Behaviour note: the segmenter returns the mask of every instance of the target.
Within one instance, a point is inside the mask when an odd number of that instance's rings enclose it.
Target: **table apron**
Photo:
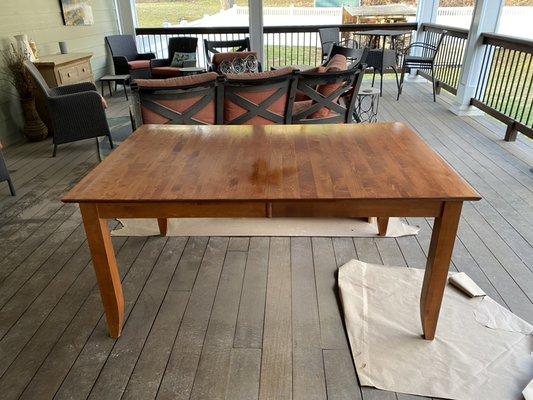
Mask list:
[[[436,217],[441,215],[445,200],[418,200],[400,199],[398,200],[347,200],[325,201],[306,201],[302,200],[267,202],[263,201],[226,201],[178,202],[94,203],[97,207],[99,217],[103,219],[120,218],[212,218],[216,217],[225,218],[290,217],[337,217],[341,218],[352,217]]]

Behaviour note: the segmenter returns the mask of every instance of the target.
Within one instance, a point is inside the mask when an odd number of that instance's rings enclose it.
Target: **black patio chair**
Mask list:
[[[350,47],[337,44],[333,44],[331,47],[326,59],[323,65],[326,65],[334,56],[339,54],[345,56],[348,62],[354,65],[358,63],[367,63],[366,61],[368,57],[368,49],[366,48]]]
[[[295,102],[293,106],[291,124],[317,124],[350,123],[354,122],[354,109],[357,95],[360,88],[366,66],[365,64],[358,64],[345,71],[319,73],[317,72],[308,72],[304,71],[297,74],[297,90],[309,98],[305,100]]]
[[[2,153],[2,145],[0,142],[0,182],[7,181],[10,192],[12,196],[16,196],[16,192],[13,184],[8,170],[6,164],[5,160]]]
[[[134,129],[143,124],[168,124],[191,125],[210,125],[222,123],[222,116],[217,114],[216,102],[218,90],[222,89],[217,82],[218,74],[211,72],[202,74],[166,79],[137,80],[132,83],[133,103],[133,115]]]
[[[24,64],[34,79],[38,87],[44,95],[52,126],[54,147],[52,156],[55,157],[58,145],[96,137],[98,156],[100,160],[99,142],[98,137],[107,136],[113,149],[113,143],[105,112],[103,99],[92,82],[86,82],[54,88],[50,88],[40,73],[31,61],[25,60]]]
[[[224,124],[233,125],[240,125],[245,124],[256,125],[279,124],[289,124],[291,120],[292,106],[294,101],[296,85],[294,69],[289,67],[276,70],[258,73],[230,74],[220,78],[224,86],[223,96],[223,101],[218,101],[218,108],[224,115]]]
[[[373,87],[375,83],[375,77],[377,72],[380,76],[380,96],[382,96],[383,88],[383,76],[386,70],[392,69],[395,75],[396,82],[399,92],[399,81],[397,67],[397,54],[395,50],[391,49],[370,49],[366,61],[368,67],[373,69],[372,86]]]
[[[150,60],[156,57],[154,53],[138,53],[136,42],[134,36],[130,35],[111,35],[104,38],[110,50],[114,65],[115,75],[131,75],[132,79],[143,78],[150,78]]]
[[[424,42],[414,42],[405,48],[398,91],[397,100],[399,100],[402,91],[405,71],[412,68],[419,69],[429,69],[430,71],[433,90],[433,101],[436,102],[436,90],[437,92],[435,77],[435,73],[434,69],[436,56],[443,41],[448,32],[446,30],[442,31],[435,44],[432,44]],[[417,48],[421,50],[422,55],[410,55],[409,53],[412,48]]]
[[[204,50],[206,59],[206,63],[208,71],[214,71],[214,67],[212,63],[212,58],[213,54],[224,52],[247,52],[251,51],[250,39],[247,36],[246,38],[237,40],[215,41],[204,39]]]
[[[322,51],[322,62],[326,61],[330,55],[331,50],[333,45],[339,45],[340,29],[337,27],[329,27],[327,28],[322,28],[318,30],[321,43]]]
[[[150,67],[153,77],[166,76],[175,76],[179,75],[179,67],[176,67],[176,71],[172,74],[173,71],[169,69],[173,60],[175,53],[196,53],[198,38],[185,36],[181,37],[170,37],[168,44],[168,57],[165,59],[154,59],[150,60]],[[184,61],[182,67],[196,67],[196,60],[192,61]]]

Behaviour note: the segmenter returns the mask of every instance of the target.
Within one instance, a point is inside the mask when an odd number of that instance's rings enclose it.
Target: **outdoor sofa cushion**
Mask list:
[[[175,67],[165,66],[167,67],[153,67],[151,71],[152,71],[152,77],[157,78],[166,78],[177,77],[181,76],[181,72],[179,68]]]

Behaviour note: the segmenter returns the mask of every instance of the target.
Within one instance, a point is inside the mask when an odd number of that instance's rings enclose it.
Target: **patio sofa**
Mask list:
[[[133,107],[134,125],[137,127],[145,123],[156,124],[250,124],[254,125],[277,124],[349,123],[354,122],[353,115],[355,100],[361,84],[365,66],[360,64],[348,68],[346,57],[340,55],[335,57],[325,66],[302,72],[289,67],[267,72],[219,75],[214,72],[167,79],[140,79],[133,82],[134,103]]]

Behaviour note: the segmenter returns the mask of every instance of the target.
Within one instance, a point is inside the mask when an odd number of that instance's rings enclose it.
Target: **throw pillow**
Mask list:
[[[184,62],[192,62],[196,63],[196,53],[194,52],[191,53],[175,52],[170,66],[172,67],[181,68],[179,67],[184,67]]]

